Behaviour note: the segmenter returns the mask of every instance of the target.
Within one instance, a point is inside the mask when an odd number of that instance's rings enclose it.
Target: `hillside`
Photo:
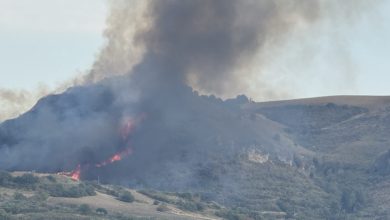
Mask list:
[[[93,182],[97,180],[106,185],[120,185],[145,192],[141,195],[133,190],[134,196],[143,202],[127,206],[96,188],[97,195],[77,199],[61,198],[49,198],[50,204],[65,202],[79,205],[85,203],[97,209],[95,202],[111,201],[103,207],[113,213],[122,212],[137,216],[150,216],[158,218],[171,217],[157,211],[151,203],[153,199],[176,194],[196,196],[195,201],[205,205],[207,211],[195,211],[203,217],[233,219],[382,219],[390,216],[388,205],[390,165],[389,161],[390,97],[352,97],[348,96],[256,103],[243,96],[223,101],[213,96],[203,96],[187,87],[179,87],[172,93],[160,93],[134,106],[125,102],[118,102],[110,89],[103,84],[96,86],[73,88],[62,94],[44,98],[30,111],[16,119],[7,121],[0,125],[0,168],[8,170],[33,170],[53,173],[73,170],[79,165],[80,179]],[[178,202],[163,199],[172,210],[180,209]],[[131,120],[123,125],[121,120],[131,116]],[[225,207],[219,210],[211,204],[219,204],[218,208]],[[192,203],[190,210],[197,210]]]
[[[0,176],[0,219],[110,219],[135,219],[179,219],[188,220],[195,219],[213,220],[221,219],[213,214],[225,208],[215,203],[207,203],[200,200],[195,195],[187,194],[165,193],[154,191],[137,191],[113,185],[102,185],[95,182],[80,182],[71,180],[70,178],[62,175],[19,172],[9,173],[1,171]]]

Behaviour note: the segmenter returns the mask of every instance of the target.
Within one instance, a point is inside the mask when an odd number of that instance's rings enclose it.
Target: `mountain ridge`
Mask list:
[[[128,105],[117,99],[117,91],[104,83],[97,86],[81,87],[69,90],[63,94],[52,96],[42,100],[29,112],[18,119],[10,120],[0,125],[0,151],[4,152],[0,168],[11,170],[35,170],[47,172],[70,171],[78,164],[82,165],[81,178],[95,180],[99,177],[102,182],[120,184],[139,189],[154,189],[169,191],[199,193],[210,201],[224,202],[226,206],[234,208],[238,215],[254,215],[253,210],[262,210],[287,213],[288,218],[307,219],[342,219],[348,216],[363,219],[367,216],[376,216],[379,209],[382,217],[389,215],[383,204],[377,209],[371,204],[376,204],[376,199],[372,196],[387,192],[387,188],[368,187],[374,178],[379,185],[386,182],[389,164],[385,163],[390,140],[386,135],[390,130],[390,97],[342,96],[256,103],[243,96],[232,99],[222,100],[214,96],[202,96],[188,87],[178,87],[176,93],[163,93],[148,97],[148,102],[138,103]],[[89,166],[125,149],[121,145],[131,144],[132,154],[101,168]],[[131,116],[137,123],[132,125],[129,139],[121,139],[118,126],[123,125],[122,119]],[[129,85],[115,81],[116,88]],[[137,119],[141,114],[146,116],[141,120]]]

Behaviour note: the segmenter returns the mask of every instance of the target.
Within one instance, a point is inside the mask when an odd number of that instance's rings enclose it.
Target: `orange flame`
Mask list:
[[[56,173],[59,175],[67,176],[71,178],[74,181],[78,181],[80,180],[81,172],[81,165],[79,165],[81,164],[77,165],[76,169],[70,172],[62,172]]]
[[[136,125],[142,121],[146,116],[145,114],[141,114],[141,116],[134,119],[129,117],[125,118],[123,123],[120,129],[120,133],[124,141],[125,140],[126,141],[135,128],[135,124]],[[95,167],[100,168],[121,160],[126,156],[131,155],[132,153],[132,148],[129,146],[124,150],[115,154],[108,159],[96,164],[95,163]],[[82,168],[80,164],[72,171],[70,172],[61,172],[57,174],[62,175],[69,176],[72,180],[76,181],[79,181],[81,176],[81,171],[86,169],[90,167],[88,163],[87,165]]]
[[[132,151],[131,147],[128,147],[128,148],[120,152],[113,155],[113,156],[106,160],[100,163],[96,164],[95,163],[95,167],[99,167],[97,168],[103,167],[107,165],[121,160],[126,156],[130,155],[132,152]]]
[[[79,164],[75,170],[71,172],[70,176],[72,180],[77,181],[81,180],[80,179],[81,173],[81,167]]]

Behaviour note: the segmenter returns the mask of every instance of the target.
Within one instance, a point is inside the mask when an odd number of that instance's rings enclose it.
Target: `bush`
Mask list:
[[[79,206],[78,211],[82,214],[86,215],[90,213],[91,213],[91,209],[89,205],[85,204],[83,204]]]
[[[48,193],[47,193],[43,191],[38,191],[38,192],[34,194],[31,198],[32,200],[39,201],[45,201],[47,200],[49,196]]]
[[[1,208],[5,210],[6,212],[14,215],[24,213],[42,213],[48,211],[47,206],[46,208],[45,204],[29,200],[30,199],[23,199],[19,200],[13,199],[15,200],[10,200],[6,202],[1,204]]]
[[[166,204],[160,204],[162,205],[158,206],[156,210],[160,212],[166,212],[170,210]]]
[[[182,210],[194,212],[199,211],[203,211],[205,209],[205,205],[199,202],[188,202],[190,201],[184,202],[180,201],[177,205],[178,205],[178,208],[182,209]]]
[[[55,179],[56,178],[50,175],[45,177],[49,180],[49,181],[54,183],[58,181]]]
[[[11,219],[11,215],[6,212],[5,210],[1,209],[0,210],[0,219],[3,220],[10,220]]]
[[[84,190],[86,195],[91,196],[97,195],[96,194],[94,187],[91,185],[83,185]]]
[[[349,213],[355,212],[363,207],[364,207],[365,203],[364,195],[360,191],[348,190],[344,190],[341,196],[341,206],[343,210]]]
[[[227,220],[240,220],[247,219],[247,218],[240,214],[230,210],[221,210],[223,211],[218,211],[214,214],[217,216]]]
[[[102,208],[97,208],[96,211],[96,213],[103,215],[107,215],[108,213],[106,209]]]
[[[25,200],[26,198],[22,193],[16,192],[15,192],[13,196],[14,199],[17,200]]]
[[[176,202],[174,201],[167,196],[159,192],[158,192],[151,190],[139,190],[138,192],[151,198],[157,200],[161,202],[170,203],[172,204]]]
[[[63,196],[64,192],[64,190],[65,190],[63,185],[61,184],[48,184],[50,185],[46,185],[42,186],[42,189],[46,190],[49,194],[50,196],[57,197]]]
[[[107,189],[105,190],[106,194],[111,195],[115,197],[119,197],[120,195],[120,193],[118,191],[110,189]]]
[[[24,186],[31,188],[31,187],[36,185],[39,181],[39,178],[31,174],[23,174],[22,176],[18,176],[14,178],[13,182],[17,184],[17,185]]]
[[[125,202],[131,203],[134,202],[135,198],[134,197],[130,192],[126,191],[120,195],[119,200]]]
[[[6,186],[10,184],[11,181],[12,183],[12,178],[11,174],[7,173],[9,172],[4,171],[0,171],[0,186]]]
[[[193,195],[190,193],[177,193],[177,197],[178,196],[184,199],[189,200],[193,200]]]
[[[57,197],[62,197],[79,198],[85,196],[91,196],[96,195],[96,193],[93,187],[89,185],[83,184],[75,185],[70,187],[66,187],[62,184],[49,184],[42,187],[42,188],[48,192],[50,196]]]

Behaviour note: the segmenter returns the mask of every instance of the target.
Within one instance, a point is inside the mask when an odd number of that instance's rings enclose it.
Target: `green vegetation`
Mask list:
[[[156,200],[160,202],[163,202],[173,204],[175,203],[175,200],[167,195],[161,192],[156,191],[152,190],[139,190],[138,192]]]
[[[170,210],[166,204],[162,204],[157,207],[157,211],[162,212],[166,212]]]
[[[96,213],[103,215],[107,215],[108,213],[108,211],[106,209],[102,208],[97,208],[96,211]]]
[[[97,195],[97,192],[106,196],[111,196],[112,201],[120,200],[127,203],[128,206],[135,202],[150,206],[156,213],[163,212],[170,215],[168,204],[157,200],[152,204],[142,201],[136,200],[134,195],[126,188],[118,186],[106,185],[100,185],[95,182],[75,182],[66,177],[51,175],[39,175],[31,173],[19,174],[12,174],[4,171],[0,171],[0,220],[15,220],[19,219],[32,220],[58,219],[59,220],[67,219],[74,220],[92,220],[114,219],[121,220],[152,220],[161,218],[150,217],[134,216],[107,209],[107,207],[94,207],[90,203],[78,202],[72,203],[52,202],[53,200],[66,198],[72,201],[84,201],[76,199],[83,197]],[[199,197],[188,193],[166,193],[155,191],[151,191],[149,195],[154,195],[154,197],[174,203],[178,209],[200,211],[205,205],[195,202]]]
[[[42,185],[41,189],[45,189],[48,192],[50,196],[59,197],[66,197],[77,198],[85,196],[91,196],[96,195],[96,193],[93,187],[89,185],[82,183],[69,186],[63,184],[57,183],[53,183],[55,184],[48,184]]]
[[[178,209],[179,208],[183,210],[194,212],[199,212],[203,211],[206,207],[206,205],[205,204],[200,202],[186,201],[181,201],[177,202]]]
[[[57,183],[56,179],[52,176],[48,176],[41,178],[37,177],[30,173],[28,173],[18,176],[13,177],[12,175],[4,171],[0,171],[0,186],[12,188],[16,189],[33,190],[37,190],[48,195],[56,197],[69,197],[76,198],[86,196],[91,196],[96,195],[95,189],[92,185],[83,183],[74,184]]]
[[[92,211],[92,210],[89,205],[85,204],[83,204],[79,206],[78,210],[81,214],[86,215],[90,214]]]
[[[121,201],[125,202],[130,203],[134,202],[135,198],[134,197],[129,191],[126,191],[122,193],[118,199]]]

